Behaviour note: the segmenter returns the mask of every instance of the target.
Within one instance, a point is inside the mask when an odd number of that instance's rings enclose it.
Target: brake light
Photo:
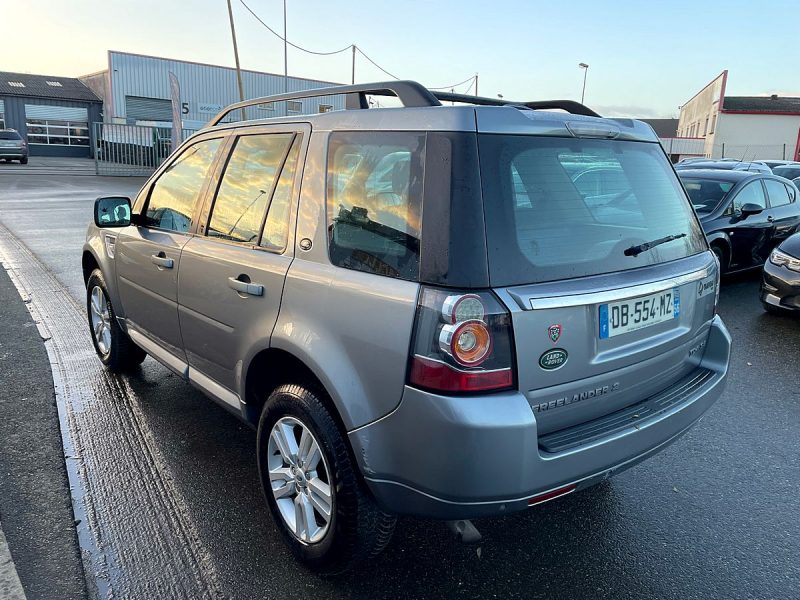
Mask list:
[[[408,380],[410,385],[432,391],[458,393],[494,391],[513,388],[514,384],[514,361],[510,313],[491,292],[469,293],[460,294],[423,286],[421,291],[415,321]]]

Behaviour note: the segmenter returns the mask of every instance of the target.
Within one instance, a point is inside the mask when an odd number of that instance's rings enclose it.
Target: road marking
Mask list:
[[[116,376],[104,369],[95,355],[86,323],[85,310],[45,266],[4,226],[0,223],[0,259],[29,310],[45,343],[52,370],[74,511],[87,581],[96,598],[154,598],[181,597],[202,599],[223,597],[211,556],[202,541],[143,415],[138,399],[125,378]]]

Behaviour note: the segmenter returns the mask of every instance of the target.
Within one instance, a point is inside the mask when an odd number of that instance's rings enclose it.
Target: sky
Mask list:
[[[322,53],[355,44],[388,72],[404,79],[414,79],[430,87],[446,87],[478,74],[479,94],[515,100],[580,99],[583,75],[579,62],[588,63],[585,103],[605,116],[676,117],[682,104],[725,69],[730,70],[726,95],[800,95],[800,71],[789,67],[800,62],[796,22],[798,0],[773,0],[768,7],[741,0],[642,0],[498,1],[448,0],[426,1],[287,0],[288,41]],[[78,76],[105,69],[108,49],[230,66],[234,63],[226,0],[0,0],[0,12],[4,18],[1,70],[63,76]],[[232,1],[242,68],[283,73],[283,42],[258,23],[237,0]],[[351,76],[351,51],[331,56],[314,56],[289,48],[289,75],[349,83]],[[270,27],[283,32],[283,0],[244,0]],[[382,81],[388,77],[358,55],[355,72],[356,82]],[[455,89],[466,91],[469,82]]]

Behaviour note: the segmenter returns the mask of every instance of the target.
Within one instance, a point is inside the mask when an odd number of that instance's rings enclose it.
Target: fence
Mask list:
[[[795,153],[796,149],[794,145],[786,144],[758,145],[730,144],[723,143],[721,144],[714,144],[711,153],[711,158],[735,158],[742,161],[767,160],[796,160]]]
[[[169,155],[172,150],[171,128],[165,127],[102,123],[93,123],[93,138],[95,145],[95,169],[97,175],[124,176],[149,176]],[[183,129],[181,139],[185,139],[196,130]]]

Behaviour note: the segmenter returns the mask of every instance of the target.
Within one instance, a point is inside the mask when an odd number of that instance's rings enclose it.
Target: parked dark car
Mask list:
[[[798,230],[800,223],[800,205],[797,201],[798,189],[792,182],[776,176],[744,171],[715,169],[695,169],[691,170],[679,170],[678,174],[697,212],[711,248],[718,257],[723,272],[737,271],[760,266],[765,262],[773,248]]]
[[[777,166],[773,168],[773,174],[788,179],[792,180],[800,178],[800,163],[790,164]]]
[[[769,260],[764,264],[761,288],[761,301],[766,311],[773,314],[786,314],[792,312],[800,311],[800,234],[795,234],[785,240],[770,253]]]
[[[685,163],[679,163],[674,167],[679,171],[689,169],[711,169],[756,172],[767,174],[772,174],[772,170],[767,165],[762,162],[744,162],[726,159],[716,160],[708,159],[710,160]]]

